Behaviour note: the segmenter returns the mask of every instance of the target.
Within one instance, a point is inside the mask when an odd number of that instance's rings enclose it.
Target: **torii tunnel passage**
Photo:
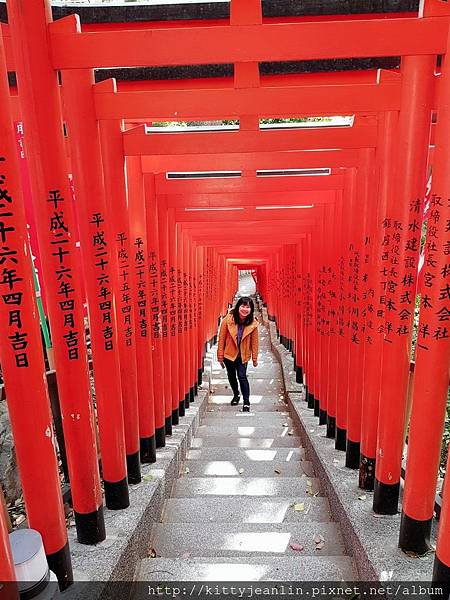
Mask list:
[[[307,403],[335,443],[362,489],[374,491],[373,512],[386,515],[398,513],[403,449],[407,431],[407,456],[399,542],[401,549],[421,554],[429,550],[449,381],[450,329],[450,82],[449,40],[450,4],[443,0],[424,0],[420,11],[311,17],[262,15],[261,0],[231,0],[229,18],[80,24],[76,14],[53,20],[49,0],[7,0],[8,23],[1,24],[0,53],[0,357],[29,526],[41,532],[48,561],[64,590],[73,578],[64,514],[33,275],[32,254],[39,262],[43,309],[50,326],[67,463],[78,542],[94,545],[105,538],[99,458],[107,508],[127,511],[129,485],[141,481],[141,463],[151,463],[195,398],[202,377],[204,353],[217,339],[218,321],[233,303],[240,269],[252,270],[258,292],[285,347],[293,353],[297,382],[304,385]],[[433,580],[450,582],[450,489],[442,498]],[[288,73],[281,65],[352,60],[360,66],[370,56],[369,68],[315,72]],[[0,580],[13,579],[6,526],[0,513]],[[192,67],[190,79],[142,79],[148,73]],[[119,73],[140,71],[136,80],[95,80],[94,75],[114,67]],[[14,126],[22,123],[27,175],[18,156]],[[175,121],[213,125],[162,129],[155,125]],[[408,396],[412,340],[415,346],[414,384]],[[95,412],[90,387],[90,357],[95,385]],[[395,56],[392,68],[372,67]],[[222,76],[203,77],[209,65]],[[87,322],[90,338],[89,357],[85,334]]]

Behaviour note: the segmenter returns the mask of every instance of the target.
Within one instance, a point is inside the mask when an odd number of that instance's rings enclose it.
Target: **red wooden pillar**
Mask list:
[[[197,249],[198,286],[198,367],[198,382],[200,386],[202,383],[202,377],[204,368],[205,344],[206,340],[205,327],[205,321],[204,312],[205,308],[204,283],[205,282],[204,275],[204,258],[205,250],[204,246],[199,246]]]
[[[196,243],[192,243],[191,252],[191,265],[192,297],[192,339],[194,359],[193,369],[194,387],[194,394],[198,395],[198,385],[199,357],[198,334],[198,275],[197,271],[198,267],[197,262],[197,247]]]
[[[435,56],[407,56],[402,59],[402,96],[398,130],[398,137],[392,194],[389,199],[384,230],[390,241],[387,250],[388,254],[385,302],[386,310],[381,386],[381,394],[378,430],[376,477],[374,496],[374,511],[381,514],[397,514],[400,485],[401,463],[404,439],[406,400],[411,348],[411,331],[414,311],[415,287],[420,239],[420,225],[426,177],[427,154],[430,134],[431,110],[433,105],[432,82],[435,64]],[[410,229],[410,216],[415,216],[416,231]]]
[[[366,283],[366,264],[367,228],[371,221],[372,207],[374,203],[371,192],[373,185],[373,171],[371,167],[374,161],[373,149],[365,149],[360,151],[361,155],[357,183],[357,203],[353,210],[355,216],[352,226],[354,233],[354,242],[351,307],[351,330],[350,363],[349,392],[347,410],[347,430],[346,467],[358,470],[360,463],[361,418],[362,412],[363,377],[365,370],[365,317],[364,308],[365,304],[364,293],[367,287]]]
[[[448,391],[450,356],[450,178],[449,170],[450,98],[450,45],[448,45],[440,81],[431,195],[427,218],[427,229],[425,247],[425,261],[419,287],[421,299],[417,339],[412,410],[408,442],[408,451],[399,546],[403,549],[421,554],[428,550],[430,537]],[[448,471],[444,488],[445,511],[441,511],[438,542],[436,554],[434,578],[450,584],[450,548],[448,520]],[[414,215],[420,225],[420,215]]]
[[[312,271],[313,266],[312,251],[312,236],[309,232],[306,239],[306,249],[304,262],[305,284],[305,293],[307,304],[305,312],[305,324],[307,332],[306,340],[308,357],[307,360],[308,369],[306,379],[308,408],[313,409],[315,404],[314,391],[315,387],[314,370],[315,359],[314,350],[314,334],[315,322],[314,318],[315,302],[314,279]]]
[[[342,248],[339,260],[339,294],[340,306],[338,335],[337,388],[336,423],[336,431],[335,448],[346,452],[347,436],[347,407],[349,372],[350,343],[350,285],[349,281],[350,275],[349,259],[350,255],[351,231],[351,224],[355,205],[356,183],[356,170],[352,168],[346,170],[345,175],[343,200],[346,207],[342,230]]]
[[[366,312],[365,336],[366,340],[365,355],[365,375],[363,392],[359,484],[360,488],[372,491],[374,489],[377,433],[380,392],[381,365],[383,346],[382,332],[384,328],[384,304],[380,304],[380,297],[383,293],[379,285],[380,275],[383,268],[381,258],[383,237],[383,229],[382,225],[386,210],[393,167],[393,153],[398,115],[394,111],[379,115],[379,135],[376,153],[376,180],[375,184],[376,196],[374,203],[376,207],[375,218],[370,231],[370,244],[369,253]]]
[[[304,240],[301,238],[296,246],[296,253],[295,288],[296,308],[295,313],[296,317],[295,322],[295,357],[294,361],[295,371],[295,378],[298,383],[303,383],[303,376],[305,368],[305,351],[304,328],[304,308],[305,310],[304,299],[305,291],[303,285],[303,246]],[[259,278],[260,282],[264,279],[260,273]]]
[[[339,190],[336,195],[335,217],[333,221],[333,231],[330,238],[331,261],[330,308],[329,321],[330,319],[329,332],[330,337],[329,344],[328,379],[327,410],[327,437],[334,439],[336,434],[337,387],[338,378],[337,373],[339,343],[339,312],[340,302],[338,299],[339,291],[338,287],[339,279],[339,262],[338,260],[342,242],[342,232],[343,210],[342,195]]]
[[[172,390],[174,405],[172,416],[172,421],[174,425],[178,424],[180,416],[184,416],[184,394],[181,390],[180,381],[183,375],[182,361],[180,343],[178,328],[178,307],[179,303],[177,279],[177,268],[178,264],[177,251],[176,228],[175,218],[173,209],[169,209],[168,216],[168,268],[169,290],[169,327],[171,343],[171,349],[172,385]]]
[[[113,247],[117,260],[119,285],[116,296],[116,310],[123,410],[128,483],[135,484],[141,482],[140,459],[138,392],[137,386],[134,290],[131,283],[132,260],[133,256],[128,218],[125,172],[122,139],[121,121],[103,120],[99,122],[105,190],[108,210],[112,223]],[[105,83],[111,85],[111,80]]]
[[[149,267],[151,259],[148,246],[147,227],[148,220],[145,202],[144,179],[141,168],[140,159],[136,157],[127,157],[126,164],[128,199],[128,222],[130,234],[129,271],[135,317],[134,321],[137,380],[139,436],[139,448],[141,463],[152,463],[156,461],[156,415],[157,409],[155,395],[152,342],[152,291]]]
[[[151,313],[152,347],[153,379],[155,415],[155,426],[156,448],[165,446],[166,424],[166,401],[165,368],[162,342],[160,273],[159,269],[160,263],[158,236],[158,221],[155,188],[155,179],[153,174],[144,174],[144,185],[147,227],[147,236],[149,263],[149,277]]]
[[[94,81],[93,70],[69,70],[62,73],[63,82],[65,114],[71,150],[73,174],[75,189],[78,226],[80,234],[86,294],[88,305],[90,334],[94,371],[95,389],[106,505],[112,510],[129,507],[129,499],[126,468],[124,428],[115,302],[118,292],[117,263],[113,248],[112,221],[107,207],[103,182],[102,163],[98,124],[95,113],[92,88]],[[66,29],[72,33],[69,21]]]
[[[5,386],[9,413],[29,524],[41,533],[49,563],[54,568],[62,589],[66,589],[73,579],[64,513],[61,496],[58,467],[54,444],[52,419],[47,388],[39,320],[34,288],[31,257],[12,119],[10,115],[9,89],[2,37],[0,32],[0,138],[1,142],[0,157],[0,325],[3,337],[0,347],[0,359]],[[11,559],[3,506],[0,502],[0,583],[14,580],[14,566]],[[6,592],[13,598],[14,590],[7,588]]]
[[[178,329],[178,335],[180,354],[180,363],[179,367],[180,379],[179,387],[180,407],[180,414],[185,412],[186,409],[189,408],[189,396],[187,384],[187,372],[188,368],[186,347],[188,343],[184,328],[184,305],[185,301],[183,280],[184,258],[184,250],[181,226],[176,226],[175,232],[176,236],[177,272],[177,307]]]
[[[189,389],[189,398],[190,402],[194,402],[195,398],[195,383],[196,375],[194,374],[196,369],[195,364],[195,350],[194,343],[193,320],[193,308],[194,304],[193,291],[193,287],[192,268],[193,264],[192,255],[192,243],[187,234],[185,236],[185,246],[184,246],[186,261],[186,276],[185,281],[187,305],[186,310],[188,339],[189,349],[188,353],[189,359],[188,383]]]
[[[76,235],[66,161],[57,73],[52,69],[48,41],[48,24],[51,20],[50,2],[37,2],[25,5],[17,0],[8,2],[8,14],[12,37],[24,124],[27,132],[26,147],[29,160],[32,189],[36,207],[35,211],[44,277],[47,290],[47,306],[49,313],[64,431],[78,541],[93,545],[106,538],[99,475],[92,403],[91,399],[86,347],[84,340],[84,327],[79,266],[77,262]]]
[[[160,285],[160,307],[161,329],[162,351],[162,358],[164,365],[164,386],[165,408],[165,431],[166,435],[172,435],[172,416],[177,400],[177,396],[173,397],[172,378],[172,362],[169,329],[169,313],[168,315],[169,293],[168,246],[168,219],[167,208],[163,199],[158,197],[156,205],[158,220],[158,237],[159,259]]]

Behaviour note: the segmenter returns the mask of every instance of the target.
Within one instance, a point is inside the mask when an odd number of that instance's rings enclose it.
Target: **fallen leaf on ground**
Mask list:
[[[293,431],[288,431],[288,435],[291,436],[293,436],[293,434],[294,436]]]
[[[314,537],[314,542],[317,544],[319,544],[325,540],[321,534],[316,534]]]
[[[282,472],[277,469],[276,469],[273,471],[277,474],[282,474],[280,473]]]
[[[301,545],[296,543],[292,543],[291,545],[290,543],[290,548],[295,551],[300,551],[304,550],[304,546]]]
[[[366,500],[367,498],[367,496],[365,495],[362,495],[358,496],[358,499],[361,500]]]
[[[240,473],[238,474],[240,474],[244,473],[244,469],[242,468],[240,468],[238,472]]]
[[[416,553],[412,551],[404,551],[404,554],[411,558],[419,558],[419,555]]]
[[[283,423],[283,427],[288,427],[288,423]]]
[[[149,556],[151,558],[155,558],[157,556],[156,552],[154,548],[150,548],[149,551],[148,557]]]
[[[190,470],[188,467],[185,467],[184,473],[187,474],[191,471]]]
[[[153,479],[153,475],[149,474],[145,474],[147,475],[143,475],[142,478],[143,481],[152,481]]]
[[[325,545],[323,541],[316,544],[316,550],[319,550],[323,549],[324,545]]]
[[[303,502],[301,503],[295,503],[294,506],[293,505],[295,511],[299,511],[300,512],[304,511],[305,506]]]

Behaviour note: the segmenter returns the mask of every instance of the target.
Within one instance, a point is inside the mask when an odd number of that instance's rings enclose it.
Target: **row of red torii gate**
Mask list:
[[[72,576],[50,413],[14,124],[23,121],[33,208],[34,230],[51,332],[78,540],[89,545],[105,538],[83,307],[87,303],[106,506],[117,510],[128,507],[128,483],[139,481],[141,462],[151,462],[195,395],[201,376],[206,342],[214,342],[218,317],[223,316],[236,291],[238,268],[254,270],[258,291],[285,344],[294,354],[298,381],[306,385],[308,402],[346,457],[347,467],[359,470],[360,487],[374,490],[374,511],[384,514],[397,513],[406,423],[410,413],[400,546],[422,554],[429,546],[449,379],[450,258],[450,65],[447,60],[450,8],[445,0],[425,0],[420,14],[355,16],[341,19],[262,19],[260,0],[231,0],[230,19],[225,22],[172,22],[81,26],[75,15],[52,22],[49,1],[7,0],[9,24],[0,26],[0,308],[1,330],[0,357],[30,526],[42,532],[48,561],[65,588]],[[233,63],[232,78],[93,83],[96,68]],[[401,69],[391,70],[260,76],[260,62],[401,55]],[[450,496],[443,496],[434,579],[450,581]],[[235,126],[211,130],[159,131],[145,123],[172,121],[234,120]],[[338,128],[333,120],[312,126],[261,127],[261,120],[331,115],[354,117]],[[411,409],[407,401],[413,331],[415,327],[415,373]],[[5,523],[0,513],[0,555],[10,557]],[[14,579],[11,560],[0,561],[0,580]],[[17,73],[17,89],[8,86],[7,72]],[[74,202],[67,174],[73,174]],[[431,192],[425,192],[432,172]]]

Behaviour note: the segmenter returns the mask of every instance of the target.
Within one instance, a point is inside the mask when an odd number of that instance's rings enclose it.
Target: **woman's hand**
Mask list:
[[[253,366],[256,368],[258,366],[258,362],[257,360],[253,360]]]
[[[219,363],[222,369],[226,368],[225,367],[225,365],[223,361],[219,362]]]

